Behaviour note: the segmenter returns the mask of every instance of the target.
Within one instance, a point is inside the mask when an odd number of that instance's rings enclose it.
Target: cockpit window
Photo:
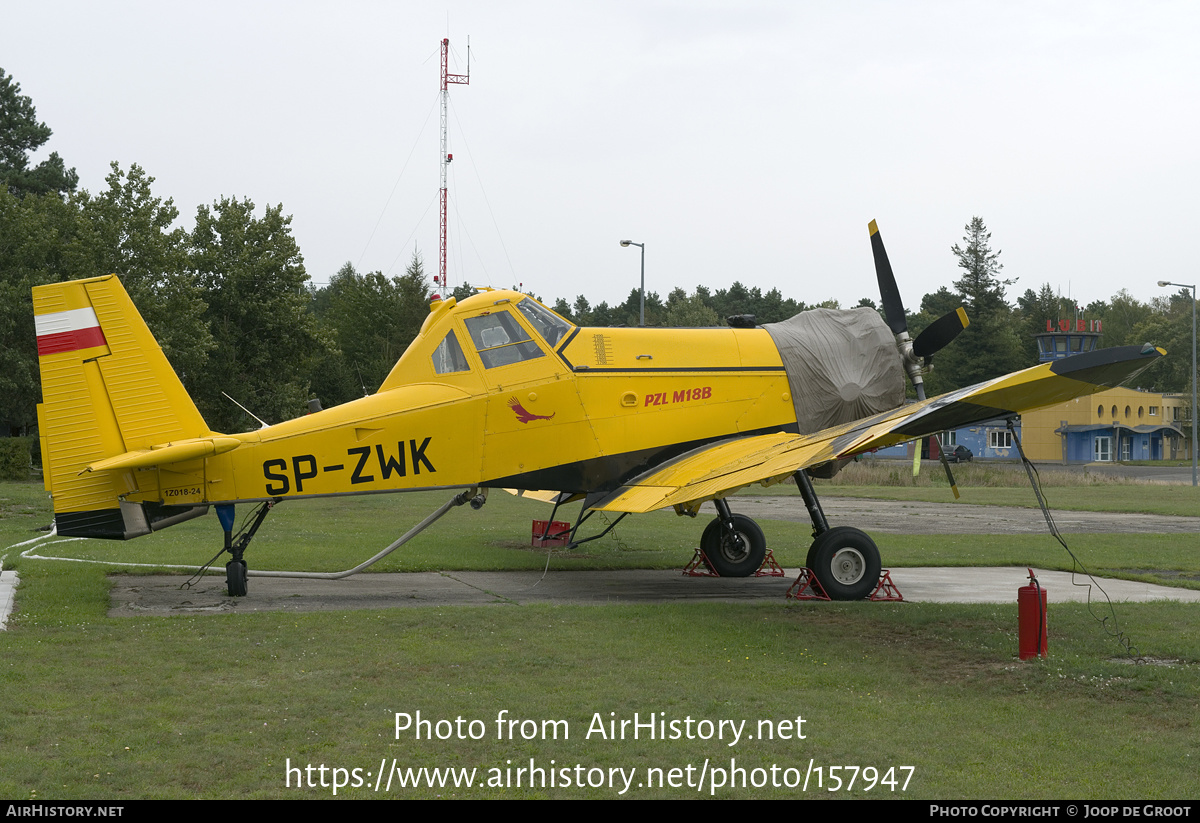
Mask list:
[[[453,330],[451,330],[438,346],[433,355],[433,364],[437,375],[469,371],[469,364]]]
[[[518,304],[518,308],[550,346],[554,347],[567,334],[571,327],[564,320],[548,310],[532,299],[524,298]]]
[[[468,331],[486,368],[491,368],[534,359],[546,355],[507,311],[498,311],[464,320]]]

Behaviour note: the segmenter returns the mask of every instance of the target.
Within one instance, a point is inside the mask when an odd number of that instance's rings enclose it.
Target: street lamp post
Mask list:
[[[1197,387],[1196,383],[1197,369],[1197,340],[1196,317],[1196,285],[1179,284],[1167,281],[1158,281],[1159,287],[1175,286],[1191,290],[1192,296],[1193,321],[1192,326],[1192,369],[1191,373],[1192,395],[1191,415],[1192,423],[1192,442],[1191,446],[1193,487],[1198,486],[1197,459],[1197,418],[1198,414],[1197,403]]]
[[[641,272],[640,295],[640,303],[639,326],[645,326],[644,307],[644,273],[645,269],[644,250],[644,244],[635,242],[628,240],[623,240],[619,242],[622,247],[637,246],[641,249]]]

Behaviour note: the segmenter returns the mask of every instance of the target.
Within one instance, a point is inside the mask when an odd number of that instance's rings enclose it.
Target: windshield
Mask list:
[[[553,347],[567,334],[571,327],[568,323],[530,298],[525,298],[519,302],[517,307],[544,339]]]

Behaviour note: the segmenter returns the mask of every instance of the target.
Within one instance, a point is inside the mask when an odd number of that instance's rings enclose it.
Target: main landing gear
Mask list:
[[[807,472],[801,469],[795,473],[796,482],[813,523],[813,542],[808,552],[806,564],[826,594],[833,600],[859,600],[872,595],[879,583],[881,572],[881,560],[877,546],[865,532],[851,527],[830,528],[822,510]],[[754,574],[762,564],[766,553],[766,542],[761,528],[749,517],[732,513],[726,500],[713,500],[719,515],[706,527],[701,539],[701,547],[710,566],[722,577],[745,577]]]
[[[870,596],[878,585],[881,572],[881,560],[877,546],[865,532],[852,527],[829,528],[807,472],[802,469],[793,475],[812,520],[814,541],[809,549],[806,564],[829,597],[834,600],[858,600]]]

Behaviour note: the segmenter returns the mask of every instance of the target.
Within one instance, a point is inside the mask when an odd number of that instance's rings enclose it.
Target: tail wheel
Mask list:
[[[813,543],[808,554],[807,564],[829,597],[834,600],[858,600],[869,596],[878,585],[881,571],[881,560],[877,546],[867,534],[853,527],[837,527],[824,532]]]
[[[247,564],[241,560],[233,560],[226,563],[228,595],[232,597],[239,597],[246,596],[248,591],[247,580]]]
[[[723,525],[721,518],[716,518],[706,527],[701,539],[701,546],[711,567],[722,577],[745,577],[754,574],[762,565],[766,552],[766,541],[762,530],[754,520],[743,515],[733,514],[730,518],[732,531]]]

